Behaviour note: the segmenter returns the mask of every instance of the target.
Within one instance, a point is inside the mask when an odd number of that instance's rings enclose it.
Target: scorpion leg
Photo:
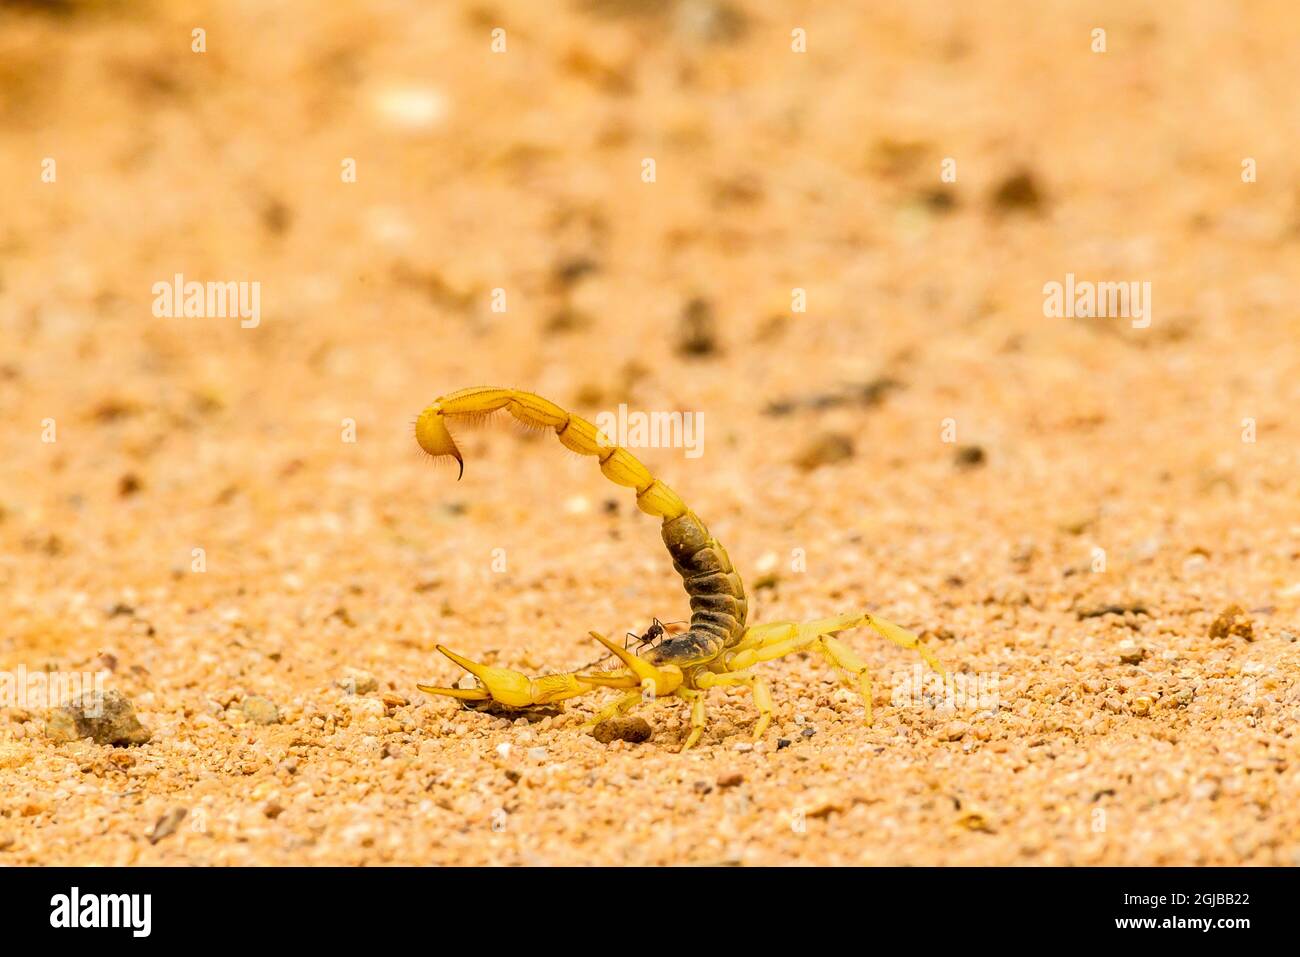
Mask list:
[[[818,648],[833,666],[857,674],[859,685],[858,689],[865,706],[865,720],[868,725],[873,724],[873,694],[872,683],[866,663],[847,646],[829,635],[818,640]]]
[[[636,691],[623,696],[600,710],[586,723],[586,727],[593,727],[618,715],[623,713],[643,700],[643,695],[641,691]]]
[[[707,688],[716,686],[745,685],[749,687],[754,703],[759,715],[753,734],[754,741],[760,739],[770,723],[772,710],[772,701],[769,688],[765,680],[758,676],[748,673],[726,673],[722,674],[706,673],[696,680],[699,688]]]
[[[843,615],[804,623],[776,623],[749,629],[736,647],[739,651],[730,658],[729,668],[739,670],[804,649],[814,649],[825,655],[833,665],[857,675],[868,723],[872,720],[872,687],[866,664],[846,645],[833,638],[839,632],[865,626],[901,647],[917,651],[931,668],[941,675],[945,673],[938,659],[915,634],[897,625],[867,613]]]
[[[800,627],[798,623],[786,621],[754,626],[747,628],[739,641],[731,650],[737,652],[761,647],[798,636]]]
[[[946,675],[945,670],[933,652],[912,632],[895,624],[869,614],[860,615],[859,623],[849,627],[860,627],[863,623],[885,638],[904,648],[918,652],[932,670],[941,675]]]
[[[821,637],[864,626],[869,627],[883,637],[907,649],[917,651],[932,669],[941,674],[946,673],[936,656],[910,631],[878,617],[866,613],[844,615],[798,624],[786,622],[750,628],[734,648],[738,653],[733,656],[730,667],[740,671],[758,662],[771,660],[810,646]]]
[[[679,688],[675,693],[679,696],[691,701],[692,703],[690,722],[690,733],[679,750],[683,752],[694,746],[700,738],[705,727],[705,692],[684,688]]]

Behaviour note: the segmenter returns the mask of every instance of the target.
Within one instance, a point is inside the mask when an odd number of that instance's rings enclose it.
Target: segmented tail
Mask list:
[[[592,423],[535,394],[511,389],[474,386],[437,399],[421,413],[416,424],[416,440],[427,453],[436,457],[449,455],[456,459],[463,475],[463,458],[447,427],[446,419],[459,416],[480,416],[505,409],[518,420],[531,427],[553,429],[564,446],[583,455],[598,457],[602,473],[615,484],[636,489],[637,506],[644,512],[668,520],[679,517],[689,510],[676,493],[651,475],[644,465],[625,449],[607,443],[606,438]]]
[[[632,453],[614,444],[590,422],[533,393],[498,387],[472,387],[438,398],[417,419],[415,433],[420,447],[432,457],[452,456],[459,464],[462,477],[465,463],[446,422],[455,417],[477,418],[503,409],[529,427],[553,429],[562,445],[582,455],[597,457],[603,474],[615,484],[635,489],[638,508],[663,520],[662,535],[692,602],[691,630],[653,649],[660,661],[707,660],[739,640],[744,628],[747,604],[742,583],[721,546],[673,490],[651,474]]]

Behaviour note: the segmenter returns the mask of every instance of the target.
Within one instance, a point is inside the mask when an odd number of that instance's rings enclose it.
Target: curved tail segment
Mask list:
[[[416,422],[416,438],[421,448],[433,457],[451,456],[459,463],[461,476],[464,469],[463,458],[448,428],[447,420],[458,417],[477,418],[505,409],[516,419],[532,428],[553,429],[563,446],[580,454],[597,457],[603,474],[615,484],[636,489],[636,503],[642,511],[669,521],[687,513],[688,509],[679,496],[663,483],[652,476],[646,467],[627,450],[612,444],[592,423],[535,394],[512,389],[489,387],[472,387],[438,398],[422,412]]]
[[[663,520],[662,535],[691,600],[692,614],[689,631],[664,642],[655,649],[654,660],[665,663],[687,663],[711,658],[724,648],[737,644],[744,632],[747,604],[744,588],[725,551],[673,490],[650,474],[649,470],[627,450],[612,443],[594,424],[533,393],[504,388],[472,387],[438,398],[419,415],[415,426],[416,439],[423,450],[433,457],[452,456],[458,463],[463,476],[464,459],[449,429],[448,419],[479,419],[503,409],[528,427],[553,430],[563,446],[580,454],[597,457],[603,474],[615,484],[635,489],[638,508]]]

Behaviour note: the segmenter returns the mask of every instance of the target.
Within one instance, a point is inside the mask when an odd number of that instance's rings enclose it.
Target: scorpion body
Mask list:
[[[683,751],[697,743],[705,728],[705,693],[714,686],[742,685],[749,687],[759,714],[753,737],[760,738],[770,721],[772,700],[766,682],[748,670],[753,665],[801,650],[817,650],[834,666],[856,676],[869,724],[872,718],[872,690],[866,664],[835,636],[842,631],[865,626],[901,646],[917,651],[934,670],[943,672],[937,660],[912,632],[867,613],[853,613],[803,623],[783,622],[748,627],[745,589],[724,548],[675,492],[654,476],[626,449],[613,444],[592,423],[535,394],[507,388],[474,387],[436,399],[417,418],[415,432],[418,445],[432,457],[454,457],[463,477],[464,461],[446,422],[452,418],[478,418],[504,409],[526,426],[552,430],[567,449],[598,459],[602,473],[614,483],[635,489],[638,508],[662,520],[662,537],[690,600],[692,613],[687,632],[665,638],[636,655],[595,632],[589,633],[622,663],[616,670],[596,673],[576,672],[529,677],[519,672],[480,664],[438,645],[439,651],[474,675],[477,684],[472,689],[417,685],[425,692],[458,698],[467,707],[523,712],[608,687],[628,691],[594,716],[594,724],[655,697],[674,696],[691,702],[690,730],[682,746]]]
[[[656,663],[687,663],[714,658],[724,650],[737,644],[743,635],[747,616],[747,601],[743,584],[733,567],[724,547],[712,537],[701,520],[690,511],[676,518],[664,521],[662,536],[690,599],[692,614],[687,633],[663,640],[646,656]]]

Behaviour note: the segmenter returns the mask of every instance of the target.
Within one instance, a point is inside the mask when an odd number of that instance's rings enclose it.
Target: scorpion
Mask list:
[[[706,727],[706,693],[714,687],[741,686],[748,688],[758,715],[752,739],[761,739],[772,718],[772,697],[766,680],[750,670],[756,665],[805,650],[818,652],[836,669],[856,678],[868,726],[873,722],[872,685],[866,662],[836,636],[841,632],[866,626],[887,640],[917,653],[940,675],[946,674],[934,653],[913,632],[867,612],[854,612],[801,623],[789,621],[747,625],[747,593],[725,549],[676,493],[655,476],[625,448],[612,444],[594,424],[535,394],[501,387],[470,387],[438,398],[421,412],[414,425],[418,446],[435,460],[450,456],[459,464],[458,480],[464,475],[464,459],[447,425],[450,419],[478,420],[504,409],[527,427],[554,431],[562,446],[581,455],[597,457],[602,474],[617,485],[635,489],[639,510],[662,520],[661,535],[691,603],[689,630],[675,635],[656,634],[657,643],[643,641],[632,652],[594,630],[588,633],[621,663],[610,670],[569,672],[531,677],[521,672],[476,662],[438,644],[437,650],[474,677],[473,687],[444,687],[416,684],[422,692],[459,699],[463,707],[519,714],[555,706],[559,702],[605,689],[621,690],[625,693],[597,712],[586,726],[591,727],[625,712],[641,702],[675,697],[690,704],[689,731],[680,749],[685,752],[698,743]]]

